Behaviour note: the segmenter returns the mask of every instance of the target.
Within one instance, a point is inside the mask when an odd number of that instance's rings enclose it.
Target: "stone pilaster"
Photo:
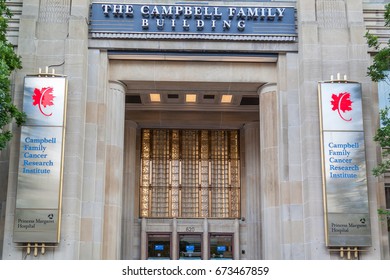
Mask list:
[[[140,247],[141,253],[141,260],[145,260],[147,257],[147,248],[146,244],[147,240],[147,231],[146,233],[147,222],[146,218],[142,218],[141,221],[141,239],[140,237],[141,243],[141,249]]]
[[[86,108],[85,133],[84,166],[84,171],[82,197],[81,239],[80,250],[80,259],[102,259],[104,211],[106,151],[105,147],[106,143],[106,102],[108,91],[107,81],[108,61],[107,52],[98,50],[88,50],[88,84]]]
[[[239,219],[236,219],[234,223],[234,236],[233,245],[234,243],[233,252],[233,259],[235,260],[239,260],[240,258],[240,244],[239,242],[240,238],[239,233],[240,235],[240,226]]]
[[[278,140],[279,145],[278,150],[278,162],[280,188],[281,230],[282,259],[305,259],[304,250],[304,227],[303,210],[302,187],[302,161],[301,154],[304,149],[301,144],[300,120],[299,83],[299,62],[297,53],[279,54],[277,65],[278,67],[278,83],[277,87],[279,127],[278,128],[279,133]]]
[[[205,260],[209,259],[209,242],[208,238],[209,231],[209,227],[207,218],[203,219],[203,234],[202,239],[203,237],[202,244],[202,259]]]
[[[122,210],[123,182],[123,165],[124,143],[124,122],[125,100],[125,85],[119,82],[109,82],[109,90],[106,101],[107,108],[106,115],[106,148],[105,188],[103,236],[103,259],[119,259],[121,252],[121,232]]]
[[[281,227],[280,190],[278,160],[278,146],[279,122],[278,113],[279,111],[276,85],[270,84],[262,87],[259,91],[260,106],[259,110],[260,114],[260,140],[261,180],[260,184],[261,188],[262,230],[262,250],[264,259],[281,259]]]
[[[260,143],[259,126],[258,122],[246,123],[243,129],[245,142],[245,189],[245,197],[246,203],[244,212],[242,215],[245,219],[246,232],[247,236],[246,241],[247,246],[246,249],[245,258],[250,259],[261,259],[262,244],[261,239],[262,239],[261,218],[261,197],[260,164],[260,151],[259,147]]]
[[[322,51],[320,43],[320,32],[327,24],[331,24],[322,10],[328,7],[333,3],[319,3],[318,8],[315,0],[300,0],[297,4],[299,23],[300,49],[299,56],[300,66],[299,71],[299,90],[300,92],[299,101],[301,117],[299,127],[301,132],[302,150],[301,154],[302,162],[302,185],[304,209],[303,210],[305,225],[305,238],[304,242],[305,246],[305,259],[329,259],[330,257],[324,245],[325,238],[324,233],[323,205],[322,190],[320,145],[317,85],[318,81],[323,80],[322,67]],[[316,18],[317,8],[322,16],[319,23]],[[337,42],[336,33],[334,33],[334,38],[328,43]],[[334,71],[343,71],[343,69],[339,69]],[[342,30],[337,30],[338,33]]]
[[[173,218],[172,227],[172,232],[171,247],[172,245],[171,252],[172,255],[171,259],[173,260],[177,260],[179,257],[179,250],[178,246],[179,242],[178,240],[177,223],[177,218]]]
[[[136,173],[136,168],[137,148],[136,143],[137,129],[137,125],[134,121],[125,120],[125,135],[124,158],[124,178],[123,191],[122,232],[122,240],[123,244],[122,249],[122,259],[133,259],[135,254],[132,251],[134,247],[135,238],[134,234],[135,230],[134,226],[136,221],[138,221],[137,214],[138,216],[138,205],[139,197],[137,180],[139,177]]]
[[[84,162],[85,124],[87,89],[87,71],[88,55],[87,46],[88,26],[85,22],[83,17],[70,17],[68,25],[69,36],[65,39],[64,72],[68,77],[67,122],[65,142],[63,201],[63,212],[62,217],[61,240],[59,246],[59,250],[56,250],[56,259],[80,259],[80,239],[81,231],[80,227],[81,211],[81,201],[83,188]],[[47,53],[55,53],[54,49]]]

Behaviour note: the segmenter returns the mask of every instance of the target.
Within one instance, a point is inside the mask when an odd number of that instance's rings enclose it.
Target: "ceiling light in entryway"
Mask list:
[[[197,97],[196,94],[186,94],[186,102],[188,103],[192,103],[196,102]]]
[[[161,97],[159,93],[151,93],[149,94],[150,96],[150,101],[153,102],[161,102]]]
[[[221,102],[222,103],[231,103],[232,101],[232,95],[222,95]]]

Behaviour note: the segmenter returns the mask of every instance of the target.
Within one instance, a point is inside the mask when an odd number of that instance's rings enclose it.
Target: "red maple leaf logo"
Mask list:
[[[341,110],[344,114],[347,111],[352,111],[352,102],[350,99],[350,93],[346,92],[342,93],[337,94],[339,95],[333,94],[332,93],[332,98],[331,102],[332,108],[333,111],[337,110],[340,117],[345,121],[351,121],[352,119],[353,118],[347,119],[345,118],[341,112]]]
[[[53,114],[51,113],[47,113],[43,111],[42,106],[45,108],[48,106],[52,106],[54,105],[53,100],[55,96],[52,93],[54,88],[50,87],[45,87],[41,89],[41,90],[37,88],[34,89],[34,93],[32,97],[33,101],[32,105],[37,106],[38,104],[38,107],[41,113],[46,116],[50,116]]]

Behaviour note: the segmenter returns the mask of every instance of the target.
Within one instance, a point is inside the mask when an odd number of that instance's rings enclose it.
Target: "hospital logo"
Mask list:
[[[337,94],[339,95],[333,94],[332,93],[332,98],[331,102],[332,108],[333,111],[337,111],[341,119],[348,122],[352,120],[352,118],[349,118],[345,116],[345,112],[352,111],[352,103],[353,103],[350,98],[350,93],[346,92],[342,93]]]
[[[53,93],[53,88],[51,87],[45,87],[40,89],[38,88],[34,88],[34,93],[32,97],[33,102],[32,105],[34,106],[38,106],[38,108],[41,113],[42,114],[47,117],[49,117],[53,114],[48,109],[49,106],[53,106],[54,105],[53,100],[55,96],[51,93]]]

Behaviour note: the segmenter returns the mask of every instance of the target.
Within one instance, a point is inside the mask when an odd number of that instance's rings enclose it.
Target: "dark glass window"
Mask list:
[[[233,248],[232,243],[233,239],[231,235],[210,234],[210,259],[233,259]]]
[[[179,259],[194,259],[194,260],[198,259],[202,259],[201,240],[201,235],[199,234],[183,234],[179,235]]]
[[[170,259],[170,235],[164,234],[149,234],[148,237],[148,259]]]

